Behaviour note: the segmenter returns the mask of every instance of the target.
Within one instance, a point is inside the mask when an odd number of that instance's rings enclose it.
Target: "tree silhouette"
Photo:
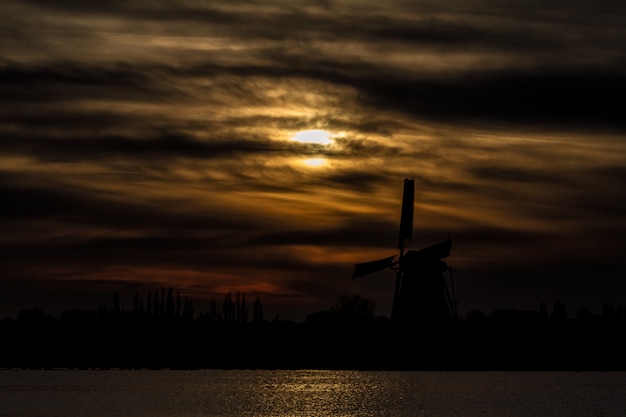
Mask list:
[[[234,303],[232,297],[232,293],[228,292],[225,296],[222,308],[223,316],[225,321],[232,321],[234,318]]]
[[[165,289],[166,288],[162,287],[160,293],[159,309],[158,314],[159,317],[164,317],[165,315],[166,304],[165,295]]]
[[[239,293],[238,291],[237,296],[237,316],[236,321],[242,323],[247,323],[248,319],[248,311],[246,301],[245,293]]]
[[[168,319],[172,319],[174,317],[175,307],[173,295],[173,289],[170,287],[167,292],[166,306],[165,310],[165,314]]]
[[[362,319],[370,319],[374,317],[375,310],[376,306],[374,301],[370,299],[362,297],[359,293],[354,295],[343,295],[338,297],[338,303],[330,308],[333,312],[347,318]]]
[[[113,313],[115,316],[119,316],[121,313],[121,305],[119,300],[119,296],[117,292],[117,291],[114,292],[113,301]]]
[[[146,297],[146,311],[148,316],[152,316],[153,314],[152,298],[152,294],[149,290]]]
[[[175,315],[177,319],[181,318],[182,311],[181,298],[180,293],[181,292],[177,291],[176,300],[176,310]]]
[[[210,322],[215,322],[221,319],[221,317],[218,317],[217,304],[216,300],[211,298],[210,302],[209,319]]]
[[[551,320],[556,321],[562,321],[567,320],[568,316],[564,305],[562,302],[557,300],[554,304],[552,314],[551,312],[550,318]]]
[[[133,296],[133,310],[132,310],[134,314],[138,314],[140,311],[140,297],[138,293],[139,292],[135,292]]]
[[[194,319],[193,318],[194,311],[191,299],[187,296],[185,299],[184,305],[182,313],[182,317],[184,321],[190,322]]]
[[[540,305],[539,311],[538,313],[538,317],[540,320],[544,320],[548,318],[548,311],[547,306],[545,302],[542,302]]]
[[[263,307],[259,297],[257,296],[253,305],[253,322],[259,323],[264,321]]]
[[[153,317],[159,317],[160,315],[160,308],[159,293],[158,289],[153,292],[153,300],[152,305],[153,303],[153,308],[152,313]]]

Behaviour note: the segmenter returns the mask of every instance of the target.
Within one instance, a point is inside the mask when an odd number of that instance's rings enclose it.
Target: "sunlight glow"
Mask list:
[[[332,143],[332,141],[330,138],[331,134],[327,131],[323,130],[307,130],[296,133],[291,139],[302,143],[307,143],[325,145]]]
[[[327,160],[323,158],[312,158],[304,160],[303,159],[303,163],[308,166],[313,167],[319,167],[325,165],[327,162]]]

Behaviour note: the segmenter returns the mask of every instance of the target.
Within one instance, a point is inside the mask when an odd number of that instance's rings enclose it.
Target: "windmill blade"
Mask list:
[[[423,257],[441,259],[447,258],[450,254],[451,248],[451,240],[449,239],[430,246],[420,250],[414,253],[414,257]]]
[[[412,236],[414,203],[414,178],[405,178],[404,183],[402,205],[401,217],[398,244],[398,248],[401,252],[404,250],[406,240],[410,244]]]
[[[368,262],[360,263],[355,264],[353,273],[352,278],[356,278],[365,275],[380,271],[384,269],[388,269],[392,267],[398,263],[398,255],[388,257]]]

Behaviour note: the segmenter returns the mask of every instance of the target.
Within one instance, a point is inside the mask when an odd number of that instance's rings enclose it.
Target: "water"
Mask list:
[[[361,371],[271,370],[121,371],[73,370],[1,370],[0,375],[0,417],[98,417],[102,416],[149,417],[167,416],[172,417],[297,417],[415,416],[442,417],[530,416],[551,417],[626,416],[626,373],[616,372],[368,372]]]

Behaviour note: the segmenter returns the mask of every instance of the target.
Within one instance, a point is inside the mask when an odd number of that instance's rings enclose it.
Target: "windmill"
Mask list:
[[[436,321],[453,317],[457,315],[455,295],[449,292],[444,273],[448,270],[451,284],[453,290],[452,275],[454,271],[446,264],[445,259],[449,256],[451,248],[451,242],[449,238],[441,242],[416,251],[407,249],[411,242],[413,225],[414,193],[414,178],[405,178],[404,183],[398,242],[399,254],[372,261],[355,264],[352,278],[356,278],[386,269],[394,270],[396,276],[391,318],[397,321]]]

